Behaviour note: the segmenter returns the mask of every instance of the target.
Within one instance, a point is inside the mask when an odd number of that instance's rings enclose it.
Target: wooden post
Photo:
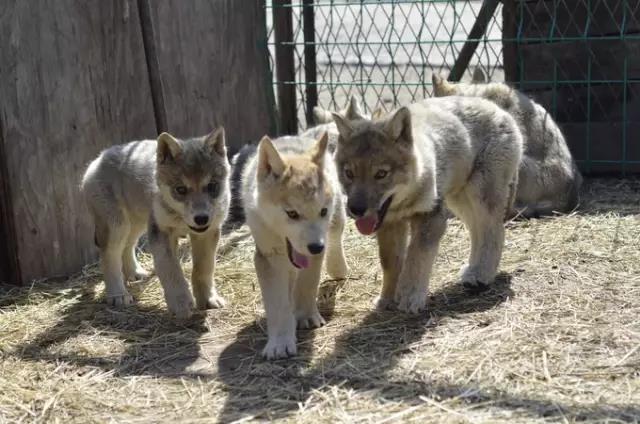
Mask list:
[[[293,134],[297,133],[297,122],[294,50],[293,39],[292,11],[290,0],[273,0],[273,19],[275,42],[275,59],[277,83],[277,92],[279,116],[279,134]]]
[[[484,0],[475,22],[468,36],[468,38],[460,52],[448,77],[448,81],[459,81],[466,70],[471,59],[479,43],[478,39],[484,35],[498,5],[500,0]]]
[[[315,35],[314,0],[303,0],[303,32],[305,45],[304,50],[305,60],[305,73],[306,111],[306,116],[307,126],[314,124],[313,109],[318,103],[317,78]]]
[[[158,134],[168,130],[168,126],[166,110],[165,106],[164,93],[160,71],[154,31],[153,20],[151,16],[151,7],[148,0],[138,0],[138,4],[142,36],[148,72],[156,125]]]
[[[519,80],[519,74],[517,66],[517,44],[515,40],[517,35],[517,27],[518,23],[517,14],[517,10],[518,6],[515,0],[505,0],[503,3],[502,15],[503,19],[502,29],[503,27],[503,60],[505,75],[505,81],[513,83]]]

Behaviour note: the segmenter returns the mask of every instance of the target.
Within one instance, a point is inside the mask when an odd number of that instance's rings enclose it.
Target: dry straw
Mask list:
[[[299,333],[300,355],[292,360],[267,363],[258,354],[265,341],[260,294],[252,267],[252,244],[245,232],[226,237],[216,272],[220,290],[230,303],[226,310],[203,312],[187,322],[175,322],[167,314],[159,285],[155,279],[133,286],[138,306],[116,310],[101,303],[103,288],[98,268],[93,266],[66,282],[42,282],[20,289],[1,287],[0,296],[0,422],[102,422],[106,421],[183,422],[281,419],[292,422],[509,422],[638,421],[640,410],[640,182],[632,180],[592,181],[586,186],[582,210],[567,216],[509,223],[500,277],[491,291],[475,297],[465,294],[454,279],[468,252],[468,237],[459,222],[451,220],[433,275],[428,312],[419,317],[371,310],[371,302],[381,286],[375,243],[347,228],[346,241],[351,278],[344,282],[324,282],[320,301],[329,325],[321,329]],[[190,259],[184,254],[184,269],[190,273]],[[144,256],[144,265],[151,266],[150,257]]]

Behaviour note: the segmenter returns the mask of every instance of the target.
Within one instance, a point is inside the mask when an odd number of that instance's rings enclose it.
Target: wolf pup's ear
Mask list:
[[[319,107],[320,106],[314,106],[313,111],[314,123],[317,125],[329,123],[333,122],[332,114],[328,111]]]
[[[386,122],[384,128],[385,131],[394,142],[398,142],[412,144],[411,118],[410,110],[406,107],[400,107]]]
[[[480,67],[476,67],[473,73],[472,78],[472,83],[478,83],[476,84],[486,83],[488,79],[485,73]]]
[[[364,119],[364,115],[362,111],[358,96],[352,95],[349,100],[349,104],[344,114],[347,119],[351,120]]]
[[[333,119],[336,124],[339,134],[340,132],[341,139],[348,139],[351,135],[353,131],[351,124],[348,119],[344,118],[341,114],[335,113],[332,113]]]
[[[325,130],[317,140],[316,143],[311,149],[311,159],[314,163],[320,167],[323,166],[325,154],[327,150],[328,142],[328,134]]]
[[[157,141],[157,162],[160,164],[164,163],[168,160],[174,160],[181,154],[182,150],[179,141],[170,134],[165,131],[158,136]]]
[[[282,175],[285,169],[285,163],[269,137],[265,135],[261,140],[258,147],[258,163],[257,176],[259,181],[263,181],[270,175],[277,179]]]
[[[384,112],[382,108],[380,106],[373,111],[371,116],[372,120],[376,120],[381,118],[384,116]]]
[[[219,128],[213,131],[208,135],[204,138],[204,144],[213,152],[219,155],[219,156],[226,157],[226,150],[225,131],[223,127],[219,127]]]
[[[436,73],[432,74],[433,93],[435,97],[442,97],[447,95],[447,89],[448,84],[443,77]]]

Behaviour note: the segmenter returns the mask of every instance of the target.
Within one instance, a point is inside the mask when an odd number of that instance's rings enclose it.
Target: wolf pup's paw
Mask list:
[[[478,274],[474,268],[467,266],[462,269],[461,274],[460,281],[463,286],[466,290],[472,294],[478,294],[488,290],[489,289],[489,285],[478,278]]]
[[[343,258],[339,258],[341,259],[327,260],[326,268],[327,273],[331,278],[339,280],[347,277],[349,270],[347,265]]]
[[[130,273],[126,276],[127,281],[137,281],[146,279],[150,277],[151,273],[142,268],[137,268],[134,272]]]
[[[382,311],[383,310],[397,310],[397,305],[395,301],[393,299],[385,298],[381,296],[377,296],[374,300],[373,303],[375,308]]]
[[[191,317],[193,313],[193,309],[194,305],[193,300],[190,294],[183,294],[167,298],[167,305],[170,312],[175,315],[178,320],[187,319]]]
[[[125,292],[117,295],[106,295],[106,303],[110,306],[116,307],[125,306],[131,305],[135,303],[134,299],[131,294],[126,291]]]
[[[296,355],[297,353],[296,341],[295,336],[280,336],[278,337],[270,338],[262,352],[263,357],[270,360],[285,358]]]
[[[297,327],[300,329],[304,329],[317,328],[325,325],[326,323],[325,319],[321,316],[317,308],[315,310],[307,313],[296,313]]]
[[[201,309],[218,309],[223,308],[226,304],[226,302],[224,298],[220,296],[216,293],[214,293],[207,299],[206,303],[203,308],[198,308]]]
[[[426,309],[426,303],[427,299],[426,292],[416,287],[408,287],[404,290],[400,290],[396,294],[397,309],[401,311],[410,314],[417,314]]]

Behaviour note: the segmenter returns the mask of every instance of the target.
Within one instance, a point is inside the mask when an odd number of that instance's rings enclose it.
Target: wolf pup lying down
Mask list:
[[[95,241],[100,250],[101,264],[105,282],[107,303],[115,306],[132,304],[133,299],[126,289],[124,281],[142,278],[146,273],[136,260],[135,248],[139,238],[147,229],[156,272],[162,285],[169,310],[179,318],[187,318],[192,314],[193,300],[176,254],[179,236],[190,235],[193,261],[192,284],[196,307],[201,309],[222,307],[225,301],[216,293],[213,278],[214,262],[221,224],[226,217],[230,199],[228,177],[230,167],[226,154],[224,129],[220,128],[205,137],[179,140],[164,132],[156,140],[136,141],[106,149],[89,166],[83,178],[81,188],[95,223]]]
[[[471,251],[469,262],[461,273],[461,282],[472,291],[481,291],[495,278],[504,242],[503,220],[506,212],[511,206],[517,180],[517,171],[522,152],[522,137],[513,118],[494,104],[483,99],[446,97],[439,99],[431,99],[399,109],[380,120],[349,120],[338,114],[333,115],[340,134],[335,155],[339,178],[348,197],[347,208],[359,231],[366,235],[376,233],[383,272],[383,287],[376,305],[381,308],[395,306],[404,312],[417,313],[426,306],[428,283],[440,240],[445,231],[447,222],[443,203],[463,221],[470,233]]]
[[[254,153],[241,162],[243,169],[237,174],[240,178],[232,183],[240,185],[241,203],[256,246],[254,261],[266,311],[268,340],[262,354],[269,359],[280,358],[296,354],[296,325],[305,328],[322,326],[325,322],[318,310],[316,300],[322,264],[326,252],[328,274],[334,278],[345,278],[347,271],[342,244],[345,214],[334,164],[327,151],[327,135],[323,134],[318,141],[302,137],[282,137],[273,141],[265,136]]]
[[[562,132],[546,110],[527,96],[503,83],[494,83],[484,84],[485,76],[477,72],[474,76],[474,83],[450,83],[435,73],[432,77],[435,97],[452,96],[481,97],[493,102],[515,118],[523,137],[524,151],[519,170],[518,186],[516,194],[515,208],[525,217],[532,217],[551,214],[555,212],[571,212],[578,204],[582,178],[572,157]]]

